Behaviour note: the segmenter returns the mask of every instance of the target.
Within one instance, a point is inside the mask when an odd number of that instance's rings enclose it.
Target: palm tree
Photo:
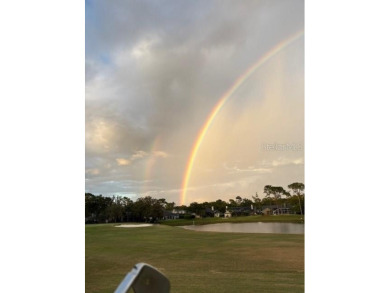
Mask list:
[[[301,183],[296,182],[289,185],[288,186],[289,189],[293,190],[294,194],[297,195],[299,203],[301,215],[303,215],[301,203],[300,198],[301,195],[304,195],[304,192],[303,194],[305,187],[303,183]]]

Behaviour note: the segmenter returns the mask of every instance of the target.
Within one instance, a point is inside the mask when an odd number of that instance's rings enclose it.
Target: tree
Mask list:
[[[272,192],[272,193],[276,199],[281,199],[282,197],[282,195],[286,195],[287,193],[284,189],[283,187],[279,186],[275,186],[271,188]]]
[[[228,205],[227,202],[224,201],[220,199],[217,200],[217,201],[209,203],[213,206],[214,206],[215,210],[219,210],[217,211],[224,213],[226,210],[226,206]]]
[[[187,209],[189,209],[186,205],[182,205],[180,206],[176,206],[176,209],[181,210],[183,210],[187,212],[190,211]],[[173,204],[175,204],[174,201]]]
[[[272,195],[274,199],[276,204],[278,205],[278,204],[282,198],[283,195],[289,196],[289,193],[285,191],[283,187],[279,186],[266,185],[264,188],[264,193],[266,193],[266,198],[273,198],[271,197]]]
[[[156,200],[152,201],[152,206],[151,213],[150,217],[155,220],[160,219],[164,216],[164,208],[161,202],[160,202]]]
[[[96,196],[92,194],[86,192],[85,197],[85,217],[90,219],[87,221],[96,222],[103,222],[107,220],[108,216],[108,208],[111,204],[112,203],[112,199],[108,197],[103,197],[102,195]]]
[[[254,205],[256,208],[260,208],[261,206],[261,199],[259,197],[257,191],[254,197],[253,195],[252,197]]]
[[[175,207],[175,202],[170,202],[172,203],[167,202],[165,205],[165,209],[168,210],[173,210]]]
[[[229,207],[236,207],[237,206],[237,202],[235,200],[231,199],[229,199]]]
[[[121,204],[120,201],[116,200],[115,201],[113,200],[110,206],[107,207],[107,214],[109,217],[110,221],[116,222],[119,221],[123,221],[123,216],[124,208]]]
[[[252,205],[253,205],[253,201],[247,198],[243,198],[241,202],[241,206],[248,207]]]
[[[271,185],[266,185],[264,188],[264,193],[266,194],[265,198],[267,198],[271,199],[271,195],[273,191],[272,187],[273,188]]]
[[[193,202],[189,205],[188,210],[189,212],[194,213],[200,216],[204,216],[205,215],[205,211],[204,204],[199,203],[195,202]]]
[[[279,207],[279,204],[283,194],[284,196],[286,193],[286,192],[283,187],[279,186],[273,186],[271,190],[272,190],[272,194],[273,194],[278,207]]]
[[[97,207],[97,203],[96,198],[93,194],[89,193],[85,193],[85,217],[87,218],[91,217],[96,216]]]
[[[164,210],[163,206],[165,199],[164,200],[160,199],[160,200],[150,197],[151,196],[148,196],[144,197],[138,198],[134,205],[134,212],[135,216],[138,221],[145,221],[147,222],[156,220],[163,217],[163,214]]]
[[[132,214],[134,203],[132,200],[127,197],[124,197],[123,200],[124,209],[124,213],[126,217],[126,221],[128,222],[130,218],[131,220]]]
[[[296,195],[298,198],[300,209],[301,215],[302,215],[304,211],[302,210],[301,197],[302,195],[303,197],[302,202],[304,198],[304,191],[305,187],[303,183],[300,183],[296,182],[289,185],[288,184],[288,188],[292,190],[295,196]]]

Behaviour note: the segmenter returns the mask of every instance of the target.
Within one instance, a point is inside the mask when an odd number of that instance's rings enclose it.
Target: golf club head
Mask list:
[[[169,293],[170,287],[170,283],[168,279],[160,272],[155,268],[145,263],[139,263],[134,266],[133,270],[129,272],[120,284],[115,291],[115,293],[125,293],[129,292],[140,293]]]

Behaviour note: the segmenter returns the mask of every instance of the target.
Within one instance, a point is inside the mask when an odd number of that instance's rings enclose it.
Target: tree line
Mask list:
[[[250,207],[259,211],[263,208],[272,206],[283,207],[289,207],[291,212],[297,214],[304,214],[304,184],[296,182],[289,185],[287,190],[280,186],[265,185],[263,192],[265,197],[260,198],[257,192],[254,196],[248,198],[237,196],[233,199],[226,201],[219,199],[215,201],[199,203],[194,201],[188,205],[176,206],[175,202],[169,202],[163,198],[154,198],[150,196],[142,197],[138,198],[134,201],[127,197],[114,196],[108,197],[89,193],[85,193],[85,217],[87,223],[118,222],[155,222],[161,220],[164,216],[164,212],[175,210],[173,209],[184,211],[183,217],[190,217],[195,214],[204,217],[211,208],[222,213],[226,212],[226,208],[229,209],[241,207]]]

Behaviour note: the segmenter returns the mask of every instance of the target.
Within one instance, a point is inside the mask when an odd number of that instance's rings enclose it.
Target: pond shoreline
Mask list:
[[[232,233],[250,233],[261,234],[265,233],[270,234],[298,234],[304,235],[304,224],[296,223],[264,222],[252,222],[248,223],[220,223],[204,225],[199,225],[179,226],[182,228],[189,230],[200,232]]]
[[[226,218],[203,218],[189,219],[167,220],[162,221],[159,223],[163,225],[174,226],[179,226],[200,225],[204,225],[222,223],[244,223],[265,222],[288,223],[304,223],[304,215],[272,215],[270,216],[246,216]]]

